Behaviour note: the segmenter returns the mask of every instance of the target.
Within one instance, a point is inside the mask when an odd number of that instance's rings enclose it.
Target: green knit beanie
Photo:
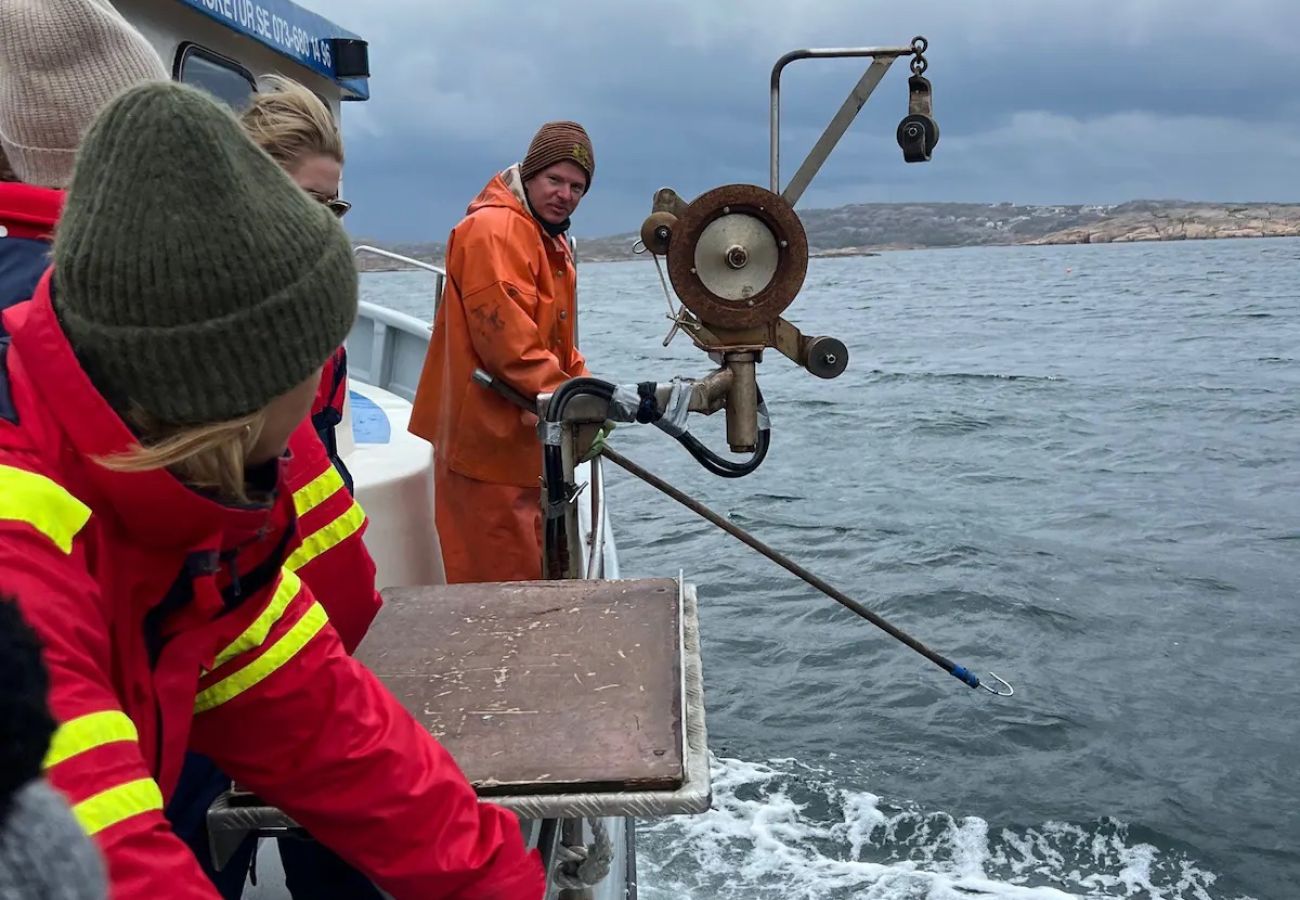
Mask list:
[[[104,109],[82,143],[54,246],[54,305],[72,346],[97,387],[120,413],[135,405],[163,424],[186,425],[217,423],[252,413],[303,381],[342,344],[356,318],[358,282],[348,238],[334,215],[296,186],[281,168],[244,134],[233,114],[203,93],[175,83],[151,83],[127,90]]]

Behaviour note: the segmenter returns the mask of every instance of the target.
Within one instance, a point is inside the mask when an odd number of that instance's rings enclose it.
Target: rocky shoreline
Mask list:
[[[834,209],[801,211],[813,257],[871,256],[890,250],[988,246],[1087,244],[1300,236],[1300,204],[1271,203],[1219,204],[1182,201],[1134,201],[1117,205],[1019,206],[1011,204],[924,203],[902,204],[857,204]],[[637,258],[631,251],[636,235],[628,234],[578,240],[579,263],[613,262]],[[443,243],[387,243],[359,240],[436,265],[443,264]],[[357,263],[363,272],[400,270],[405,267],[375,255],[361,255]]]
[[[1202,207],[1164,208],[1143,213],[1130,213],[1094,224],[1069,228],[1026,242],[1035,245],[1118,243],[1149,241],[1193,240],[1300,236],[1300,205],[1278,205],[1208,208]]]

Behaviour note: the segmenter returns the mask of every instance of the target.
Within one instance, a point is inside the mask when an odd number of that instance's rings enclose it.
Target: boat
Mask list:
[[[938,139],[925,72],[923,37],[906,46],[792,51],[772,69],[771,188],[726,184],[688,202],[669,189],[657,191],[637,249],[665,261],[678,301],[668,339],[681,332],[720,366],[702,379],[674,379],[649,389],[574,379],[544,398],[522,398],[481,371],[480,386],[537,413],[543,422],[546,520],[542,582],[446,586],[433,516],[432,447],[407,432],[411,403],[429,347],[429,323],[364,301],[347,343],[350,381],[338,446],[371,523],[366,538],[386,602],[356,654],[452,752],[481,797],[517,812],[527,845],[538,850],[547,874],[547,898],[629,900],[637,896],[636,821],[708,811],[711,793],[695,587],[683,575],[637,580],[621,579],[612,517],[606,506],[601,459],[577,463],[578,430],[611,418],[657,424],[714,475],[739,478],[763,463],[770,431],[755,371],[765,349],[773,349],[820,378],[835,378],[847,366],[847,348],[832,336],[806,336],[780,315],[801,289],[810,254],[794,205],[893,61],[912,57],[908,113],[896,135],[907,162],[926,162]],[[316,92],[341,120],[345,103],[369,99],[369,47],[362,38],[288,0],[114,0],[119,9],[153,43],[177,80],[199,86],[237,109],[257,90],[258,78],[272,73],[293,78]],[[784,190],[779,171],[780,75],[795,60],[826,57],[870,58],[870,66]],[[289,816],[234,788],[208,811],[213,856],[219,867],[245,836],[306,835]],[[722,458],[693,437],[685,423],[689,413],[725,413],[728,448],[746,460]],[[357,246],[357,254],[376,254],[429,273],[430,320],[446,277],[438,267],[373,246]],[[245,896],[276,898],[275,854],[259,853],[259,882]]]

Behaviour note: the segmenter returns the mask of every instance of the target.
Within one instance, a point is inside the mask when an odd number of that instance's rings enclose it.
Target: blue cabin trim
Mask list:
[[[178,0],[183,4],[205,15],[226,27],[259,43],[339,85],[344,100],[369,100],[368,80],[369,75],[368,44],[358,36],[289,0]]]

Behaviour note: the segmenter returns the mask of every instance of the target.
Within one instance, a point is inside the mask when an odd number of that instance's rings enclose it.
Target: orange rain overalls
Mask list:
[[[535,418],[472,380],[474,368],[482,368],[529,398],[555,389],[568,378],[590,374],[575,346],[576,271],[566,239],[548,235],[527,209],[517,167],[493,177],[449,236],[446,258],[447,284],[437,314],[408,429],[433,444],[435,453],[435,515],[448,583],[541,579],[541,449]]]

